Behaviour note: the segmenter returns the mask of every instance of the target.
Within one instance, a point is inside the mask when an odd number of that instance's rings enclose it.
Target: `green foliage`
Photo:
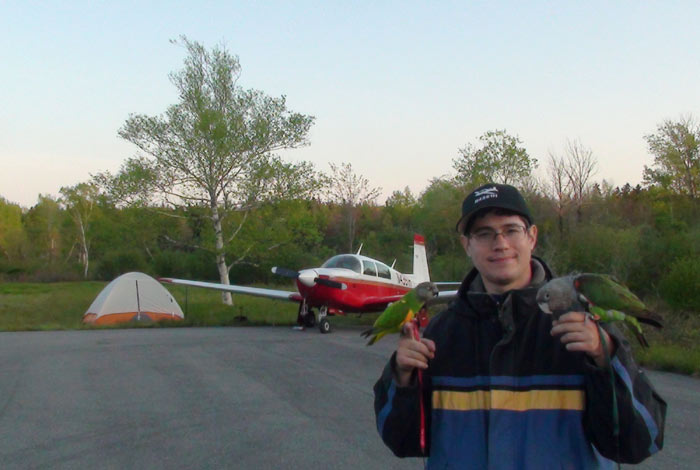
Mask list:
[[[78,261],[83,267],[83,277],[87,279],[88,275],[90,259],[90,249],[93,235],[92,226],[92,222],[95,216],[99,211],[97,205],[99,193],[99,189],[93,183],[80,183],[73,186],[67,187],[62,187],[60,190],[61,195],[60,202],[65,208],[66,212],[70,217],[73,222],[73,235],[72,239],[73,245],[78,248],[75,253]]]
[[[371,187],[367,178],[354,172],[351,163],[344,163],[338,166],[330,162],[331,173],[328,177],[325,185],[328,199],[340,207],[344,217],[344,223],[346,230],[346,249],[348,253],[355,249],[355,240],[358,229],[358,220],[363,207],[373,206],[382,188]]]
[[[700,350],[696,345],[690,348],[685,346],[674,344],[662,344],[653,346],[647,350],[642,350],[636,351],[635,357],[640,364],[644,366],[656,369],[696,376],[700,375]]]
[[[61,208],[58,201],[48,196],[39,195],[39,202],[26,213],[23,219],[28,241],[30,255],[49,269],[61,264],[68,245],[72,242],[72,236],[63,231],[64,222],[68,216]]]
[[[670,271],[662,279],[660,285],[660,291],[663,297],[670,306],[676,309],[696,312],[700,314],[700,257],[690,258],[679,259],[671,265]]]
[[[22,254],[25,236],[24,227],[22,223],[22,213],[21,209],[18,205],[7,202],[4,198],[0,197],[0,259],[10,260],[17,260],[21,258]]]
[[[458,236],[455,230],[455,225],[461,212],[461,204],[466,192],[460,187],[445,179],[434,179],[421,195],[419,199],[415,213],[415,222],[417,226],[430,242],[430,247],[440,252],[449,251],[459,245]]]
[[[23,214],[19,207],[0,200],[0,241],[7,240],[8,226],[18,235],[11,256],[0,252],[0,274],[3,280],[66,280],[82,274],[81,253],[83,242],[89,247],[90,277],[107,280],[134,268],[158,276],[218,281],[216,265],[216,227],[209,207],[196,205],[180,208],[152,204],[144,207],[117,205],[92,192],[81,193],[79,184],[64,195],[65,208],[50,197],[39,197],[39,203]],[[557,273],[590,271],[611,273],[647,301],[657,301],[669,309],[695,312],[699,310],[691,295],[682,296],[672,289],[677,285],[682,292],[695,292],[697,261],[700,257],[700,208],[697,200],[657,185],[645,188],[626,185],[615,189],[604,181],[586,193],[580,221],[577,215],[565,212],[561,232],[555,200],[532,183],[522,187],[540,232],[536,254],[544,258]],[[335,253],[348,252],[347,212],[341,204],[289,196],[258,201],[244,210],[230,210],[219,219],[224,237],[223,249],[234,283],[279,282],[270,272],[272,265],[297,269],[316,266]],[[363,253],[390,264],[396,259],[396,268],[404,272],[411,271],[413,233],[424,234],[431,273],[435,280],[460,280],[470,267],[454,228],[464,197],[470,189],[451,178],[434,179],[417,198],[407,189],[393,193],[384,206],[361,204],[355,208],[356,238],[352,252],[363,242]],[[282,193],[290,189],[283,178],[272,178],[258,190]],[[88,238],[77,237],[76,229],[90,206]],[[280,160],[277,170],[284,173],[286,167]]]
[[[180,101],[170,106],[161,116],[131,115],[117,133],[142,151],[143,155],[127,160],[115,176],[106,171],[94,178],[113,203],[130,205],[134,207],[155,206],[156,202],[181,209],[185,214],[192,212],[202,220],[206,219],[205,231],[192,233],[194,239],[203,233],[200,243],[190,243],[188,247],[215,253],[215,262],[222,283],[227,281],[227,274],[233,265],[243,262],[253,246],[245,240],[237,239],[250,211],[265,203],[282,199],[308,198],[320,186],[322,179],[308,162],[286,163],[273,152],[308,145],[307,135],[314,121],[314,117],[288,111],[285,96],[275,98],[253,89],[243,89],[238,83],[241,71],[238,57],[218,45],[209,51],[199,43],[182,36],[178,42],[187,52],[183,68],[169,75],[178,92]]]
[[[97,295],[106,284],[102,282],[62,282],[58,283],[22,283],[0,284],[0,331],[40,330],[53,329],[74,329],[82,327],[82,316]]]
[[[397,228],[401,230],[412,228],[412,219],[415,212],[417,201],[407,186],[403,192],[398,191],[394,191],[391,196],[387,199],[383,213],[385,220],[384,230],[390,230],[393,228]]]
[[[218,236],[233,283],[285,282],[270,273],[271,265],[297,269],[316,266],[334,254],[348,251],[350,237],[353,251],[363,242],[363,253],[409,272],[412,265],[412,241],[414,233],[424,234],[432,279],[443,281],[460,280],[471,267],[454,230],[464,196],[480,181],[519,181],[539,229],[537,253],[559,274],[588,271],[613,274],[668,319],[662,332],[649,332],[652,351],[646,360],[652,365],[698,372],[694,346],[700,339],[700,326],[690,320],[700,318],[700,203],[676,168],[665,160],[674,152],[692,164],[697,135],[665,123],[656,135],[647,137],[656,165],[646,187],[626,185],[615,188],[605,181],[591,185],[577,201],[577,211],[557,211],[557,201],[530,178],[524,179],[537,162],[521,151],[519,141],[499,130],[482,135],[482,148],[463,148],[461,160],[454,162],[460,177],[434,179],[417,198],[407,188],[393,193],[382,207],[369,200],[354,205],[351,222],[342,198],[334,202],[322,202],[306,197],[323,183],[309,164],[292,165],[272,156],[247,161],[239,172],[252,178],[226,181],[217,198],[218,219],[214,217],[211,203],[199,189],[190,187],[178,207],[151,199],[161,189],[185,189],[190,178],[165,169],[159,157],[186,158],[179,150],[186,141],[214,151],[213,167],[226,169],[238,159],[262,149],[265,128],[281,116],[298,131],[295,137],[304,141],[312,119],[286,112],[283,99],[268,99],[258,92],[237,89],[243,108],[231,111],[211,111],[207,86],[195,76],[175,76],[178,85],[200,83],[202,87],[184,87],[183,101],[160,118],[132,116],[121,132],[128,133],[143,125],[137,143],[148,156],[126,162],[122,180],[96,179],[109,189],[108,181],[118,185],[107,199],[88,183],[63,189],[61,201],[40,195],[38,204],[26,211],[0,198],[0,279],[5,281],[78,279],[83,276],[89,259],[90,277],[107,281],[127,271],[139,270],[156,276],[218,281],[216,240]],[[0,285],[0,329],[80,328],[82,313],[100,290],[100,283],[53,283],[50,291],[16,283]],[[186,296],[179,290],[178,300],[192,309],[188,325],[240,324],[233,317],[245,315],[249,323],[293,324],[297,305],[238,296],[235,309],[220,304],[220,293],[191,289]],[[179,144],[165,148],[142,139],[161,131]],[[296,139],[277,128],[278,143]],[[188,42],[188,52],[199,54],[201,46]],[[520,159],[513,169],[505,156]],[[176,134],[189,126],[193,135]],[[162,177],[175,186],[164,188]],[[280,288],[294,289],[290,281]],[[686,176],[695,174],[691,164]],[[684,358],[681,348],[692,352]],[[230,70],[237,77],[238,65]],[[223,79],[210,76],[203,81]]]
[[[537,167],[537,160],[529,156],[518,137],[511,136],[504,130],[488,131],[479,138],[481,145],[478,149],[470,145],[458,150],[461,156],[452,161],[457,174],[457,180],[462,184],[474,187],[491,182],[510,184],[516,184],[529,176],[533,169]]]
[[[187,253],[175,251],[163,251],[158,253],[154,256],[153,263],[154,271],[158,277],[188,278],[192,277],[189,273],[187,262],[189,257]],[[203,279],[201,276],[199,279]]]
[[[697,199],[700,186],[700,127],[691,116],[683,117],[677,122],[667,120],[657,127],[657,133],[644,136],[647,141],[650,153],[654,155],[654,167],[650,168],[645,166],[644,179],[647,184],[658,184],[664,188],[669,188],[677,193],[689,196],[693,199]]]
[[[639,232],[638,228],[624,229],[619,229],[595,225],[584,228],[580,226],[569,238],[567,271],[577,270],[581,272],[603,272],[612,274],[621,280],[628,278],[631,271],[637,269],[639,261]]]
[[[134,249],[122,251],[108,251],[101,259],[96,270],[97,276],[101,279],[106,279],[110,280],[115,278],[122,274],[133,271],[142,272],[149,272],[150,270],[142,252]]]
[[[462,280],[472,268],[471,262],[464,252],[460,252],[457,256],[452,254],[446,255],[436,255],[430,258],[429,263],[431,278],[437,281],[451,281]]]

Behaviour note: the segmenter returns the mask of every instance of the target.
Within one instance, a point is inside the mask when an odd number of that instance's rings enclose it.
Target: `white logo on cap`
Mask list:
[[[498,198],[498,188],[494,186],[495,187],[486,188],[482,190],[475,191],[475,199],[474,204],[477,204],[483,200],[493,198]]]

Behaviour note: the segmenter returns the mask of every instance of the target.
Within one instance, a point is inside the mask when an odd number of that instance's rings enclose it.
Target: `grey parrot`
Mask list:
[[[628,326],[643,347],[649,347],[641,329],[640,322],[651,325],[657,328],[662,328],[662,318],[657,313],[651,312],[641,300],[626,287],[619,283],[611,276],[603,274],[584,273],[566,276],[553,279],[539,289],[536,297],[538,305],[543,312],[554,315],[556,320],[563,314],[570,311],[586,311],[604,322],[620,321]]]

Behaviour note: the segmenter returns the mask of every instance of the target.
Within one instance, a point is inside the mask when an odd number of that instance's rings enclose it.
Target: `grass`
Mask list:
[[[649,368],[695,376],[700,376],[700,349],[696,348],[692,349],[680,345],[670,344],[661,344],[653,346],[646,350],[636,352],[635,357],[640,363]]]
[[[112,328],[87,326],[82,323],[83,314],[101,290],[106,286],[106,282],[61,282],[57,283],[0,283],[0,331],[25,331]],[[261,325],[295,325],[298,306],[295,302],[287,302],[234,294],[234,307],[222,305],[220,292],[182,286],[166,285],[185,313],[185,320],[180,322],[163,322],[151,325],[129,324],[124,327],[240,326]],[[636,349],[635,356],[641,365],[656,369],[700,376],[700,317],[697,313],[665,314],[665,328],[660,332],[647,328],[645,333],[651,345],[648,350]],[[357,315],[349,313],[346,317],[338,316],[332,319],[333,326],[363,326],[372,324],[378,314]],[[273,286],[279,289],[292,290],[291,285]]]
[[[4,331],[77,329],[82,327],[82,316],[96,296],[106,284],[102,282],[61,282],[59,283],[8,283],[0,284],[0,330]]]
[[[296,325],[298,306],[297,302],[288,302],[244,295],[234,295],[234,307],[224,305],[221,300],[221,293],[215,291],[182,286],[166,286],[178,302],[185,313],[185,322],[175,322],[183,326],[235,326],[258,325]],[[356,314],[349,314],[345,316],[336,316],[331,320],[334,326],[371,325],[378,314],[369,314],[360,316]],[[260,286],[255,287],[264,287],[282,290],[292,290],[293,286],[289,285],[275,286]]]
[[[664,328],[660,330],[644,327],[645,335],[651,346],[647,351],[637,347],[635,351],[635,357],[640,364],[650,368],[672,372],[676,372],[700,377],[700,312],[673,312],[664,314]]]
[[[104,327],[85,326],[82,322],[83,314],[102,289],[106,286],[107,282],[63,282],[59,283],[10,283],[0,284],[0,331],[24,331],[114,328],[114,326]],[[298,304],[294,302],[287,302],[243,295],[234,295],[234,307],[224,305],[221,301],[221,294],[216,291],[182,286],[166,285],[177,301],[185,314],[185,320],[173,322],[168,321],[157,324],[126,324],[127,327],[229,326],[278,325],[296,325]],[[338,326],[371,325],[377,314],[362,315],[350,314],[344,317],[338,316],[333,318],[332,323]],[[292,290],[291,284],[273,288]]]

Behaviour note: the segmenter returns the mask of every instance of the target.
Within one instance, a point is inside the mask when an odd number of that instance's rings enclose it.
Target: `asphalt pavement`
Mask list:
[[[398,460],[381,442],[374,424],[372,387],[396,343],[390,338],[367,348],[357,329],[338,329],[326,336],[313,329],[301,332],[286,328],[182,328],[0,333],[0,467],[4,469],[93,469],[205,469],[218,468],[253,469],[422,469],[421,459]],[[696,469],[700,460],[700,380],[671,374],[649,372],[657,388],[669,403],[665,450],[642,465],[622,468],[659,469]]]

